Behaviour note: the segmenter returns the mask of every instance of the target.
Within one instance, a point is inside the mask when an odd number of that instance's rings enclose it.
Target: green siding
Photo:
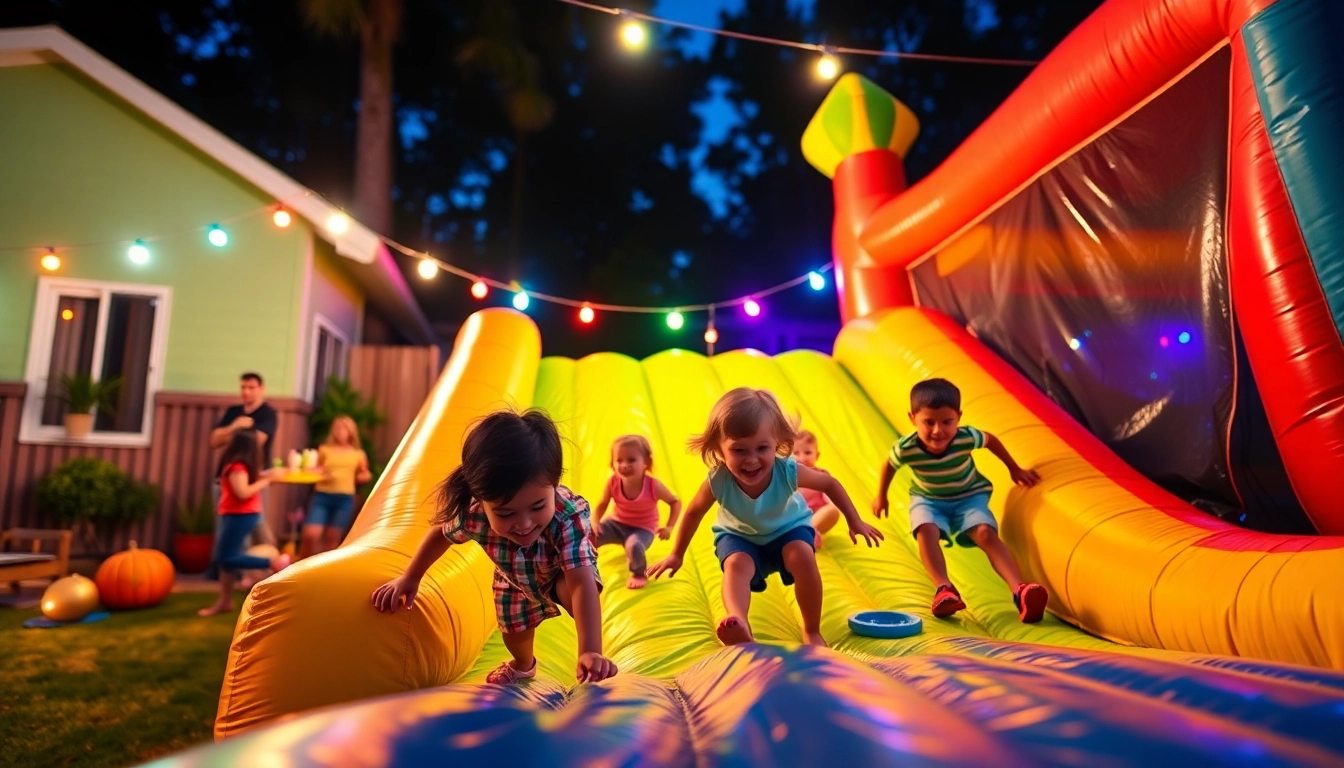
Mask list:
[[[365,302],[358,287],[341,265],[346,260],[335,253],[333,246],[319,238],[314,238],[313,263],[307,313],[303,320],[303,329],[309,344],[314,343],[313,329],[315,315],[320,314],[345,334],[351,345],[359,342],[359,329]],[[309,369],[308,358],[305,354],[303,369],[305,379],[312,378],[313,372]]]
[[[275,202],[228,170],[63,64],[0,68],[0,219],[0,246],[105,242],[109,244],[62,249],[59,277],[171,286],[173,292],[164,380],[165,390],[233,393],[241,370],[261,371],[273,396],[296,395],[295,364],[301,349],[300,308],[307,223],[297,220],[285,230],[275,227],[265,211],[230,222],[221,221]],[[40,252],[10,252],[0,257],[0,380],[23,379],[38,276]],[[125,253],[132,240],[174,233],[149,243],[152,261],[142,267],[131,264]],[[218,220],[231,237],[226,248],[215,248],[206,242],[204,227]]]

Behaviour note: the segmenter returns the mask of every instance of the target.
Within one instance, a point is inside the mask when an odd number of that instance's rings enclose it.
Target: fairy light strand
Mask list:
[[[816,44],[714,28],[696,24],[669,19],[631,10],[600,5],[582,0],[556,0],[562,3],[584,9],[611,15],[747,41],[816,52],[824,54],[845,54],[889,58],[997,66],[1032,67],[1039,64],[1039,60],[1031,60],[932,54]]]

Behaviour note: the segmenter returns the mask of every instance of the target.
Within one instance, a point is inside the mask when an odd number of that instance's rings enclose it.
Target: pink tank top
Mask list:
[[[824,506],[829,503],[829,499],[820,491],[807,488],[799,487],[797,492],[801,494],[807,506],[811,511],[815,512]],[[815,470],[823,473],[830,474],[826,470],[814,467]]]
[[[643,486],[638,497],[634,499],[627,499],[624,494],[621,478],[617,475],[612,475],[609,484],[608,491],[615,506],[614,519],[618,522],[630,526],[656,532],[659,526],[658,501],[654,493],[653,478],[646,473]]]

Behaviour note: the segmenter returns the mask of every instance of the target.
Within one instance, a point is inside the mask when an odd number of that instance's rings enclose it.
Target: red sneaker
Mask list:
[[[945,584],[938,587],[932,605],[932,612],[935,617],[944,618],[952,615],[966,607],[957,589],[952,584]]]
[[[1042,585],[1031,583],[1025,583],[1018,586],[1014,601],[1018,608],[1020,620],[1024,623],[1038,623],[1043,617],[1048,601],[1048,592]]]

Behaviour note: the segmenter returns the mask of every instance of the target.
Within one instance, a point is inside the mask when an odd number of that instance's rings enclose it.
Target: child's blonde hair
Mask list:
[[[753,436],[765,422],[770,424],[778,444],[776,453],[783,457],[791,455],[796,436],[797,421],[786,416],[774,395],[767,390],[741,387],[730,391],[718,400],[711,410],[705,432],[688,440],[688,450],[698,453],[707,465],[716,467],[724,463],[721,445],[725,439],[738,439]]]
[[[653,459],[651,445],[647,438],[641,435],[629,434],[617,438],[611,446],[612,462],[614,467],[616,453],[620,448],[630,447],[634,448],[640,452],[645,463],[647,472],[653,472]]]
[[[351,447],[359,448],[361,444],[361,440],[357,425],[353,418],[347,415],[342,415],[334,418],[328,431],[324,444],[333,446],[341,444],[336,441],[337,427],[343,425],[348,432]]]

